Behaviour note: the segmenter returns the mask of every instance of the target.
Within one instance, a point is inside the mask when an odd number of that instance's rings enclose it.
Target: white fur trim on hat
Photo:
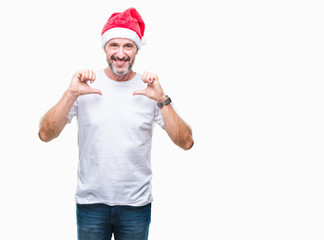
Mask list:
[[[106,43],[110,40],[116,38],[126,38],[132,40],[137,46],[139,50],[141,46],[145,44],[145,42],[140,39],[136,32],[126,28],[112,28],[108,30],[101,36],[102,48],[105,48]]]

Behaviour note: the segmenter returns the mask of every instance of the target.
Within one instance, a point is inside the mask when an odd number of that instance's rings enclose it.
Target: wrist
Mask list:
[[[164,101],[168,98],[167,95],[163,94],[163,95],[158,98],[157,98],[156,102],[159,103]]]
[[[157,103],[157,105],[160,109],[161,108],[171,103],[172,102],[170,97],[166,95],[166,99]]]
[[[65,95],[69,98],[76,100],[80,95],[78,92],[70,88],[68,88],[65,93],[67,94]]]

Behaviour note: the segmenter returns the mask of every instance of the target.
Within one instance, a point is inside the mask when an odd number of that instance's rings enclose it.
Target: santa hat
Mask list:
[[[126,38],[131,40],[137,45],[138,49],[145,44],[145,40],[143,36],[144,35],[145,25],[140,15],[135,8],[130,8],[121,13],[113,13],[105,25],[102,31],[101,35],[102,47],[105,48],[106,43],[110,40],[114,38]]]

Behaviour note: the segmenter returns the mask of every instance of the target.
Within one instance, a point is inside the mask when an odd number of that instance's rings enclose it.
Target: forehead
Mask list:
[[[116,43],[120,45],[131,44],[135,45],[135,44],[132,40],[124,38],[116,38],[109,40],[108,43]]]

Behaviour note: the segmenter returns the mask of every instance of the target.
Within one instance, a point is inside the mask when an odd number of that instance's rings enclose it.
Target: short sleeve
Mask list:
[[[71,108],[69,113],[67,117],[69,121],[68,122],[68,123],[72,123],[71,122],[74,116],[76,116],[78,111],[78,106],[77,101],[75,101]]]
[[[159,124],[160,127],[163,127],[164,125],[164,123],[162,115],[160,109],[156,104],[155,106],[155,112],[154,121],[158,124]],[[171,103],[170,103],[175,112],[178,114],[176,109],[172,101]]]
[[[156,105],[155,104],[154,113],[154,121],[161,127],[165,126],[164,125],[164,123],[162,115],[160,110],[158,106]]]

